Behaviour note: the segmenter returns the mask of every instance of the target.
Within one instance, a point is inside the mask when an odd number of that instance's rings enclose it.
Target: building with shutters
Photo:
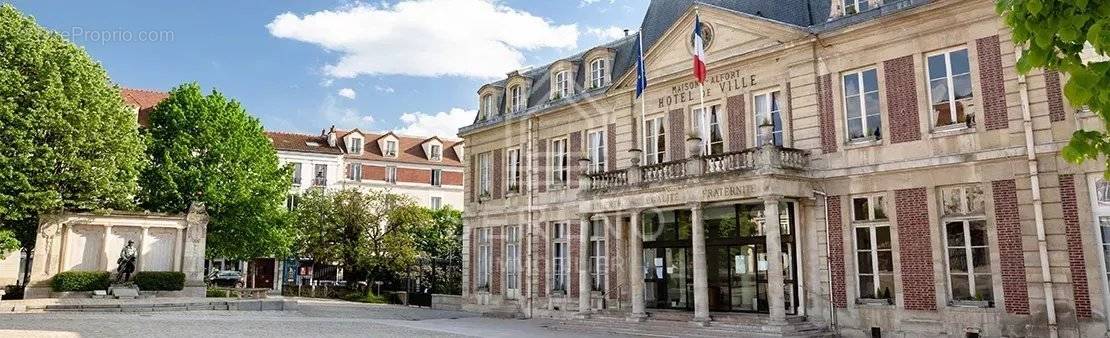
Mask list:
[[[1102,179],[1103,163],[1068,164],[1059,154],[1075,129],[1102,127],[1094,114],[1071,108],[1062,93],[1062,75],[1038,70],[1023,75],[1016,72],[1017,49],[991,1],[915,0],[662,1],[652,1],[638,33],[538,67],[516,71],[478,89],[479,115],[459,133],[467,144],[464,221],[464,307],[469,310],[533,317],[592,316],[617,320],[677,320],[712,325],[740,321],[759,325],[732,326],[741,333],[800,334],[831,330],[847,336],[1102,336],[1107,334],[1107,257],[1110,229],[1110,186]],[[708,71],[703,104],[692,71],[691,36],[697,14],[705,34]],[[642,99],[635,96],[637,41],[642,39],[649,85]]]

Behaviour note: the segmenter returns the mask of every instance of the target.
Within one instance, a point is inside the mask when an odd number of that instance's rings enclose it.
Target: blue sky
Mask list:
[[[391,129],[414,134],[454,136],[453,130],[471,120],[477,105],[476,90],[480,85],[520,66],[543,64],[615,38],[622,28],[636,29],[646,9],[647,0],[425,0],[361,2],[345,1],[214,1],[117,1],[1,0],[34,17],[39,24],[64,34],[102,63],[113,80],[121,86],[165,91],[180,83],[195,81],[239,100],[271,130],[313,133],[334,124],[341,128]]]

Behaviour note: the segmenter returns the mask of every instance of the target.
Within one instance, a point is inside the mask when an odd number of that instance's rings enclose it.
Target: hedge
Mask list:
[[[177,291],[182,290],[184,286],[185,276],[183,272],[161,271],[143,271],[135,274],[132,281],[143,291]]]
[[[51,285],[52,290],[56,292],[82,291],[107,290],[110,285],[110,277],[108,272],[104,271],[67,271],[59,273],[52,278]]]

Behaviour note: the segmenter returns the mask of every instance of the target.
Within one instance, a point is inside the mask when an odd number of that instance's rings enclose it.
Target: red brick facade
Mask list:
[[[933,311],[937,310],[935,286],[936,282],[933,271],[933,255],[928,205],[926,188],[909,188],[895,191],[895,209],[897,220],[897,228],[904,300],[904,308],[910,310],[922,310]]]
[[[449,185],[456,186],[463,185],[464,174],[462,172],[442,171],[442,185]]]
[[[362,165],[362,176],[363,180],[371,180],[384,181],[386,175],[386,171],[385,167],[368,165]]]
[[[503,184],[503,165],[504,153],[502,149],[493,150],[492,169],[491,176],[492,183],[491,187],[492,191],[492,198],[497,199],[502,198],[504,193]]]
[[[476,292],[475,277],[475,273],[478,271],[477,266],[476,252],[477,244],[477,228],[471,228],[470,234],[469,247],[469,263],[470,269],[469,278],[469,289],[470,293]]]
[[[830,284],[834,306],[838,308],[847,308],[845,270],[845,260],[843,246],[843,223],[841,203],[841,196],[828,196],[827,202],[829,242],[829,263],[831,271],[832,279]]]
[[[1076,316],[1080,318],[1091,318],[1091,305],[1085,259],[1083,252],[1083,240],[1080,228],[1079,216],[1075,186],[1075,181],[1073,175],[1059,175],[1059,185],[1061,202],[1065,224],[1065,231],[1067,242],[1069,262],[1072,283],[1073,301],[1075,308]]]
[[[533,234],[533,249],[536,257],[534,261],[536,265],[535,271],[537,275],[535,280],[537,285],[536,291],[540,297],[547,295],[547,268],[546,264],[549,259],[547,253],[548,243],[547,241],[548,227],[546,222],[540,222],[536,230]]]
[[[747,128],[745,122],[745,111],[746,111],[744,95],[736,95],[727,98],[726,104],[727,114],[728,137],[729,145],[729,151],[738,151],[746,149],[746,132]]]
[[[502,275],[501,271],[502,259],[502,253],[501,246],[502,248],[501,227],[493,227],[491,232],[492,236],[491,257],[492,255],[491,278],[491,294],[502,294]]]
[[[999,249],[1001,276],[1006,310],[1008,313],[1026,315],[1030,313],[1022,240],[1015,180],[1005,180],[995,181],[991,183],[994,202],[997,238]]]
[[[608,262],[607,283],[608,290],[606,294],[611,299],[615,299],[620,297],[618,288],[620,282],[618,277],[621,275],[623,261],[621,258],[619,248],[624,248],[620,235],[619,217],[607,217],[607,224],[606,234],[607,242],[607,258]]]
[[[980,78],[980,84],[982,88],[983,114],[983,122],[987,130],[1008,129],[1009,122],[1007,107],[1004,77],[1003,73],[999,39],[998,35],[979,39],[976,42],[978,54]]]
[[[569,188],[574,189],[578,188],[580,171],[578,161],[582,152],[582,132],[571,132],[568,138],[568,148],[569,150],[567,158],[568,182]]]
[[[1046,94],[1049,106],[1049,113],[1050,121],[1055,122],[1065,120],[1065,109],[1061,91],[1062,91],[1058,72],[1049,70],[1045,72],[1044,77],[1045,80]]]
[[[549,155],[546,151],[547,147],[547,140],[541,139],[536,141],[536,150],[535,155],[537,179],[535,183],[538,192],[542,193],[547,191],[547,172],[549,169],[547,166],[547,159]]]
[[[578,220],[572,220],[567,222],[568,230],[568,236],[567,240],[569,249],[567,260],[569,261],[567,275],[568,288],[567,293],[572,297],[577,297],[579,293],[578,267],[580,263],[578,258],[578,253],[580,249],[579,240],[579,236],[581,224]]]
[[[836,117],[833,104],[833,90],[831,78],[831,73],[818,77],[817,85],[818,91],[818,103],[821,143],[823,153],[832,153],[837,151],[837,145],[838,141],[835,133]]]
[[[617,165],[616,154],[616,123],[611,123],[607,125],[606,134],[606,152],[607,169],[610,170],[621,167]]]
[[[668,124],[665,137],[668,138],[667,143],[668,148],[667,151],[670,155],[670,160],[686,159],[685,148],[685,138],[684,109],[675,109],[668,112]]]
[[[920,122],[914,65],[914,60],[912,55],[902,57],[885,61],[883,62],[886,99],[888,111],[887,116],[890,123],[890,139],[892,143],[916,141],[921,139]]]

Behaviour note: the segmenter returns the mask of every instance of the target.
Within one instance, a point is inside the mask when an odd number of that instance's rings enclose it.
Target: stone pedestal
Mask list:
[[[109,287],[108,294],[117,299],[135,299],[139,297],[140,291],[138,287],[133,285],[118,285]]]

